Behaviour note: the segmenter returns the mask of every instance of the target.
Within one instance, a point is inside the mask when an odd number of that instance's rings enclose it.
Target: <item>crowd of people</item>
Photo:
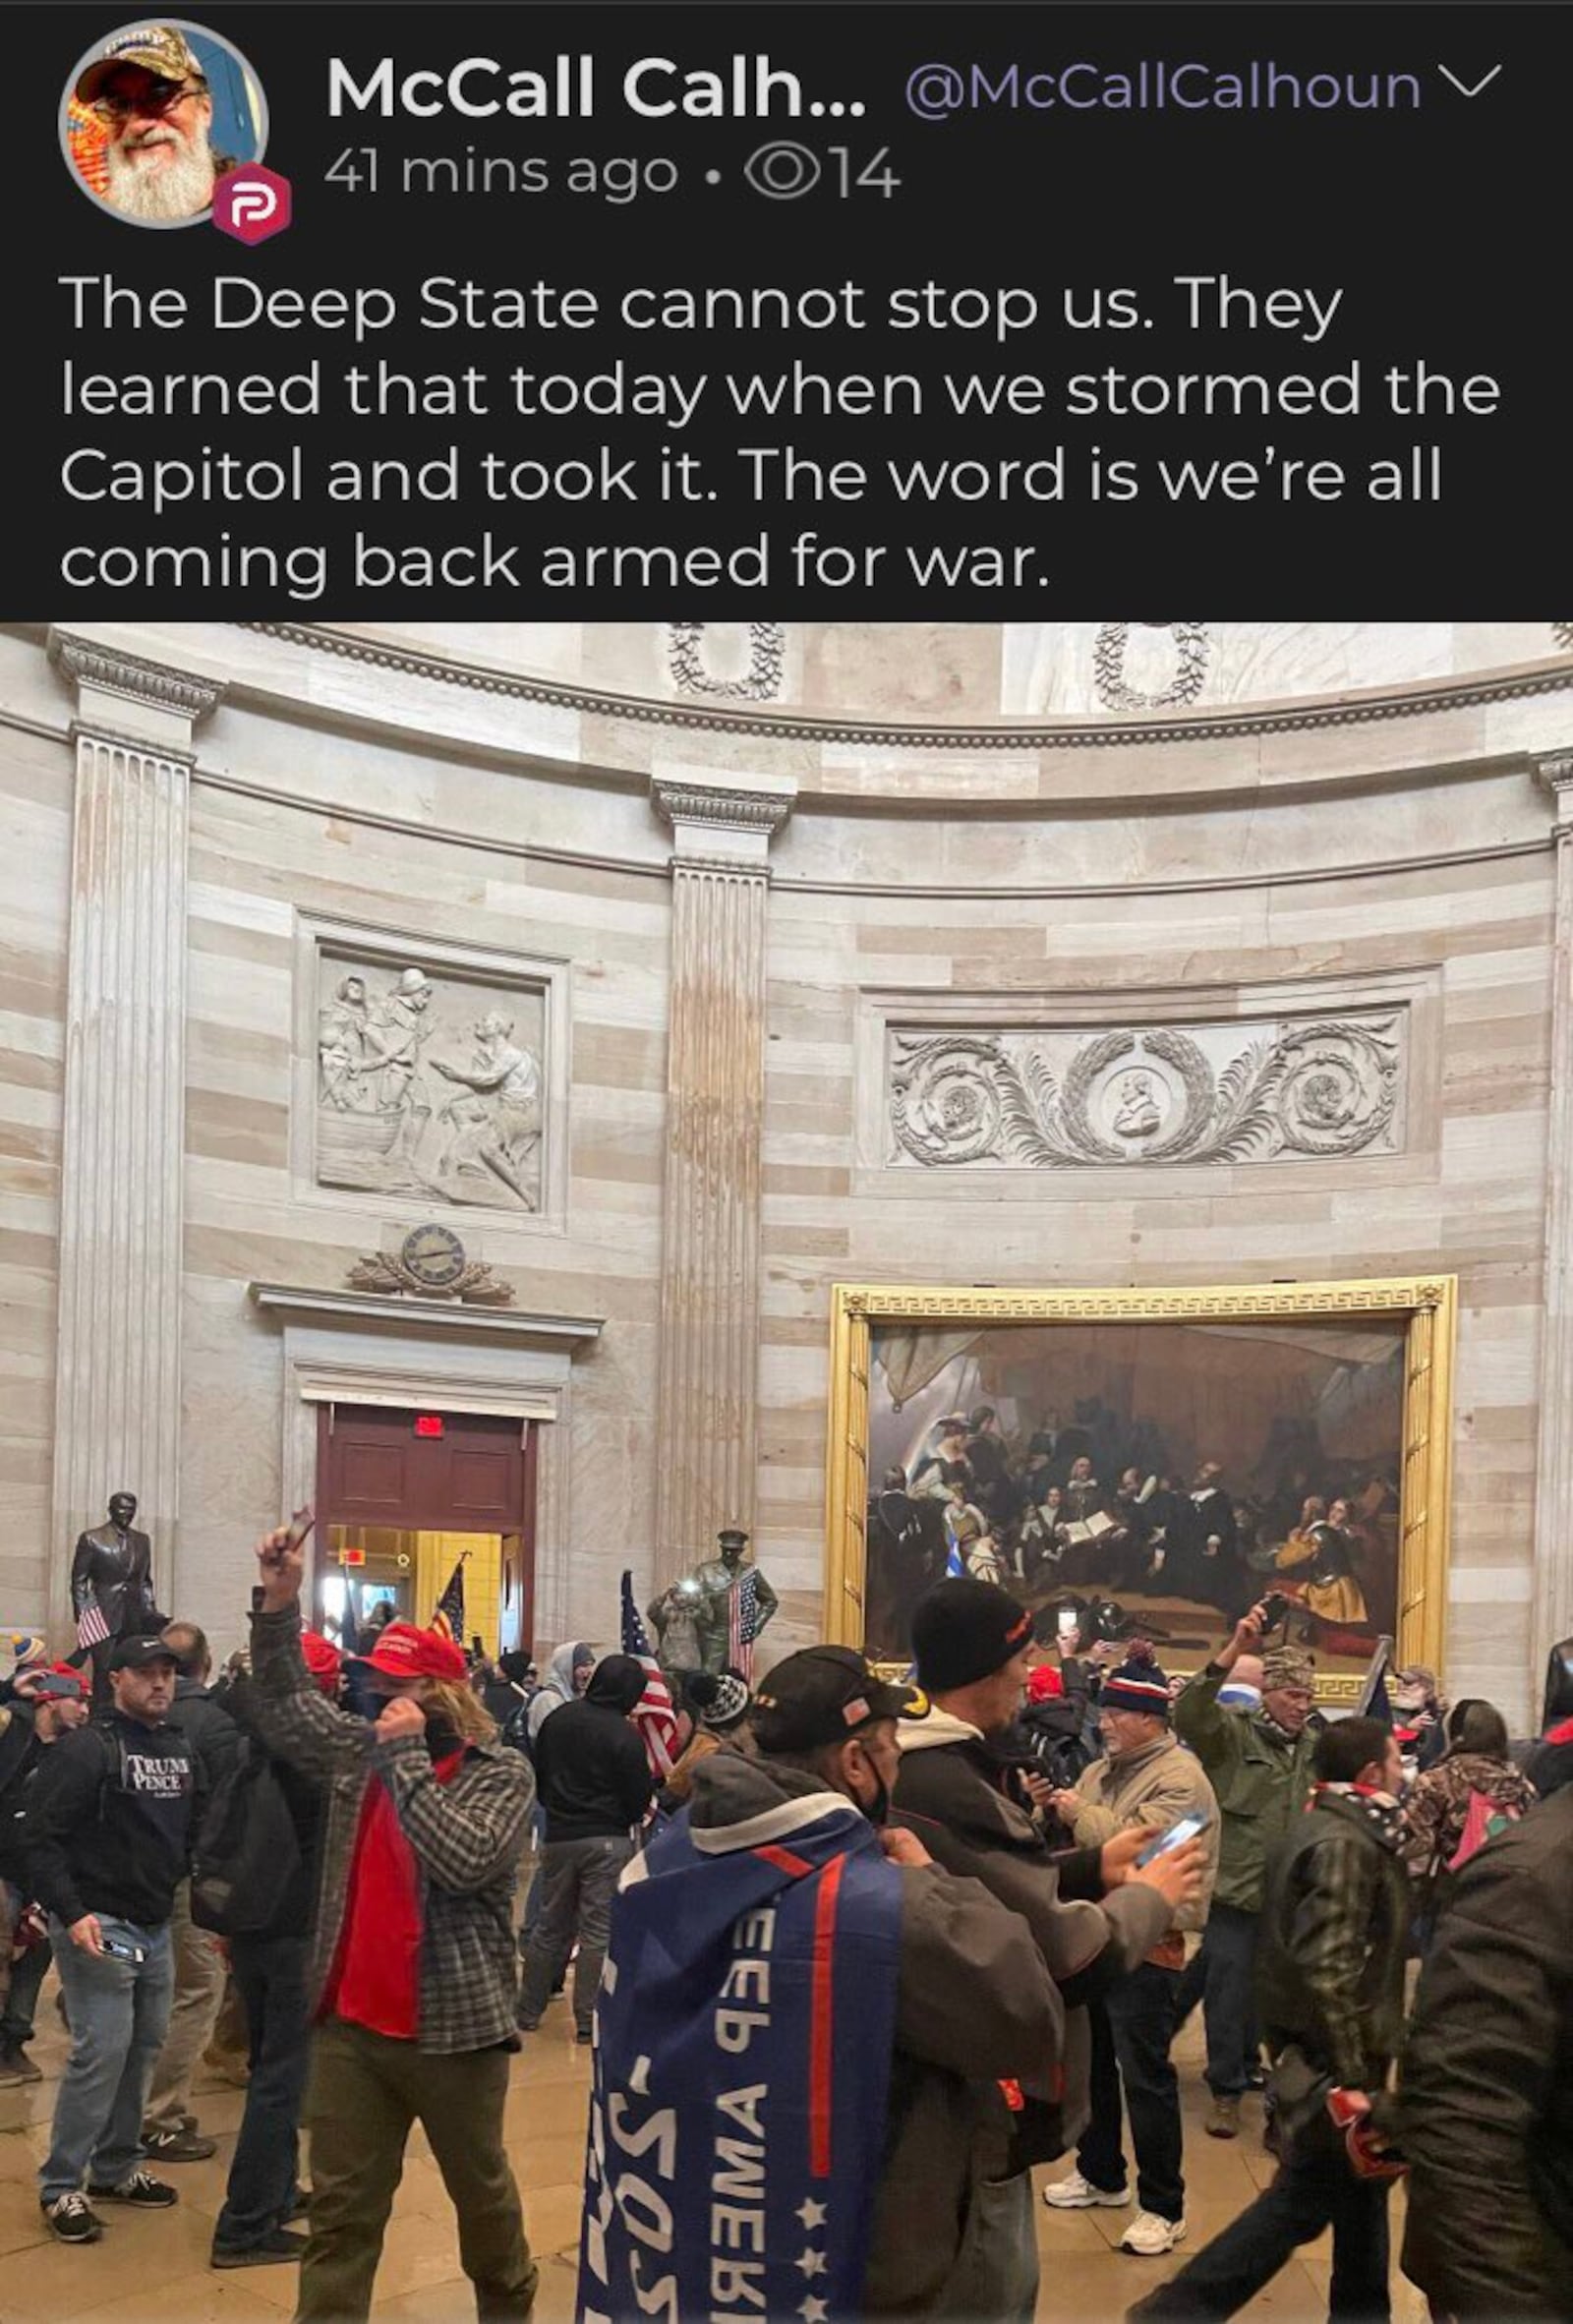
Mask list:
[[[1368,1653],[1390,1622],[1398,1494],[1391,1479],[1289,1436],[1270,1447],[1245,1483],[1213,1457],[1183,1465],[1155,1423],[1123,1418],[1095,1396],[1078,1402],[1069,1423],[1050,1411],[1023,1441],[1008,1438],[996,1407],[985,1405],[940,1418],[909,1464],[889,1466],[869,1506],[873,1559],[890,1601],[875,1610],[882,1633],[904,1639],[913,1606],[938,1578],[961,1573],[1019,1589],[1033,1603],[1047,1592],[1138,1595],[1147,1602],[1177,1600],[1212,1609],[1231,1623],[1270,1586],[1291,1605],[1304,1643],[1335,1652]]]
[[[284,1528],[262,1539],[250,1647],[213,1686],[207,1640],[186,1621],[115,1643],[98,1712],[84,1672],[31,1644],[0,1690],[0,2085],[39,2078],[28,2050],[50,1958],[72,2043],[38,2180],[43,2217],[63,2243],[97,2243],[116,2206],[169,2210],[180,2196],[164,2169],[213,2155],[193,2108],[193,2078],[229,1991],[244,2011],[250,2071],[212,2267],[298,2266],[301,2320],[366,2317],[411,2127],[424,2129],[455,2209],[462,2262],[483,2319],[528,2315],[538,2281],[502,2123],[510,2062],[561,1990],[593,2066],[579,2305],[582,2315],[1031,2317],[1039,2291],[1035,2168],[1048,2210],[1130,2209],[1119,2248],[1160,2261],[1190,2237],[1176,2033],[1195,2007],[1204,2015],[1209,2137],[1242,2138],[1255,2092],[1277,2176],[1242,2214],[1137,2300],[1142,2319],[1232,2316],[1311,2238],[1331,2228],[1333,2318],[1390,2315],[1389,2190],[1411,2181],[1401,2261],[1439,2320],[1573,2316],[1573,1660],[1554,1665],[1544,1734],[1526,1756],[1487,1702],[1446,1703],[1431,1671],[1399,1671],[1378,1715],[1324,1716],[1305,1647],[1270,1643],[1264,1602],[1242,1612],[1220,1652],[1182,1685],[1146,1642],[1094,1640],[1044,1621],[998,1580],[948,1576],[914,1605],[910,1676],[897,1684],[848,1647],[789,1654],[751,1687],[737,1670],[696,1672],[659,1740],[645,1717],[654,1660],[567,1641],[541,1673],[526,1656],[469,1657],[443,1629],[387,1619],[353,1661],[301,1622],[302,1550]]]

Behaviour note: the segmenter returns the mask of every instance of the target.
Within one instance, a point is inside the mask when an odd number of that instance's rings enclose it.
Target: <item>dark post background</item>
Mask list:
[[[251,250],[211,229],[141,232],[103,214],[78,191],[57,146],[57,101],[81,50],[136,18],[111,8],[51,5],[9,12],[14,118],[26,169],[12,182],[9,402],[13,462],[5,615],[211,617],[214,593],[65,585],[60,551],[94,538],[99,516],[59,489],[63,452],[85,441],[146,460],[212,449],[269,458],[307,428],[320,455],[427,457],[457,436],[515,457],[648,452],[661,439],[704,456],[716,503],[560,506],[199,507],[114,520],[115,536],[319,542],[357,526],[389,541],[503,535],[539,541],[736,542],[769,527],[783,550],[800,528],[836,541],[1034,542],[1051,587],[952,597],[917,589],[894,552],[875,588],[799,593],[783,555],[769,590],[379,589],[292,608],[271,588],[221,592],[225,615],[606,617],[653,614],[999,619],[1127,609],[1304,617],[1534,616],[1566,602],[1569,24],[1561,8],[937,8],[848,5],[731,9],[216,6],[190,13],[239,45],[264,85],[272,118],[265,162],[293,181],[292,229]],[[1224,273],[1253,286],[1346,287],[1340,321],[1318,348],[1267,331],[1220,336],[1173,330],[1174,293],[1146,332],[1022,334],[1000,350],[985,333],[855,333],[858,370],[1320,370],[1408,359],[1501,379],[1501,413],[1425,425],[1248,419],[1116,425],[1035,417],[958,422],[729,418],[714,398],[678,436],[645,421],[60,419],[61,367],[292,372],[314,355],[419,371],[607,364],[683,373],[839,361],[828,334],[664,338],[623,332],[390,332],[352,352],[342,332],[71,331],[59,274],[106,273],[144,290],[168,282],[197,299],[219,272],[300,289],[381,282],[408,298],[430,273],[506,284],[863,283],[872,310],[895,284],[1027,284],[1056,312],[1061,289],[1131,283],[1151,294],[1175,273]],[[727,443],[786,439],[814,457],[1037,456],[1058,441],[1171,457],[1314,448],[1349,465],[1402,451],[1413,433],[1442,444],[1448,492],[1440,505],[1171,506],[1150,490],[1130,505],[751,505]],[[1413,113],[980,112],[925,125],[903,103],[905,76],[925,60],[1045,70],[1083,57],[1122,71],[1143,56],[1420,75],[1425,107]],[[360,80],[387,53],[402,73],[481,54],[520,68],[594,49],[603,103],[594,122],[328,117],[327,58],[336,52]],[[617,96],[622,65],[642,54],[722,70],[739,52],[799,73],[807,94],[864,101],[863,119],[636,122]],[[484,155],[671,155],[683,172],[677,191],[622,205],[568,195],[402,196],[399,157],[465,149]],[[900,191],[773,203],[746,189],[744,158],[776,139],[886,157]],[[384,188],[375,200],[323,182],[337,154],[376,145]],[[1437,78],[1438,62],[1470,81],[1500,62],[1492,87],[1468,102]]]

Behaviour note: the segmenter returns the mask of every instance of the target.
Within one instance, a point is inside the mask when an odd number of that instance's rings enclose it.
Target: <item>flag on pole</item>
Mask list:
[[[670,1775],[677,1756],[677,1721],[670,1686],[655,1657],[634,1598],[631,1569],[624,1569],[621,1578],[621,1651],[639,1662],[646,1675],[645,1691],[631,1714],[642,1739],[652,1773],[664,1780]]]
[[[461,1554],[438,1600],[431,1627],[462,1648],[465,1641],[465,1603],[463,1570],[465,1556]]]
[[[728,1664],[751,1688],[753,1679],[753,1644],[757,1629],[757,1576],[753,1566],[743,1566],[728,1594]]]
[[[79,1612],[76,1627],[77,1646],[85,1650],[109,1639],[110,1634],[106,1619],[95,1598],[91,1598]]]

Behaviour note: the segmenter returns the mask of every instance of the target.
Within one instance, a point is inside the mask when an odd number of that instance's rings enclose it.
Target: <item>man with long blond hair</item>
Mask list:
[[[467,1685],[463,1655],[448,1637],[390,1621],[366,1659],[367,1678],[382,1705],[375,1724],[339,1711],[313,1685],[301,1650],[302,1552],[282,1527],[258,1541],[262,1602],[253,1618],[254,1691],[248,1711],[270,1750],[324,1787],[318,1909],[309,1980],[316,2028],[306,2117],[311,2131],[313,2197],[297,2312],[301,2324],[347,2324],[368,2317],[382,2240],[412,2123],[421,2122],[457,2212],[461,2259],[484,2318],[524,2317],[537,2290],[516,2182],[502,2145],[502,2118],[514,2033],[513,1886],[534,1781],[524,1758],[499,1744],[495,1724]]]

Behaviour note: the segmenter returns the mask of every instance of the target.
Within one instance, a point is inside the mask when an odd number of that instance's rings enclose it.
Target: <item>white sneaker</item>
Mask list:
[[[1161,2256],[1172,2250],[1185,2239],[1188,2231],[1185,2220],[1172,2221],[1145,2211],[1140,2210],[1122,2237],[1119,2247],[1122,2251],[1140,2256]]]
[[[1046,2205],[1059,2209],[1075,2209],[1094,2207],[1127,2207],[1132,2199],[1129,2189],[1109,2190],[1096,2187],[1078,2171],[1073,2170],[1067,2177],[1043,2187],[1043,2199]]]

